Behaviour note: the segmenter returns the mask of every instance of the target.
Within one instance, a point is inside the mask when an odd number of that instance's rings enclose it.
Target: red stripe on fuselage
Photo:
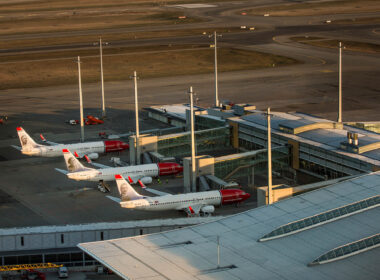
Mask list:
[[[222,205],[236,203],[242,202],[250,197],[250,194],[247,193],[239,189],[223,189],[225,190],[220,190],[221,198],[221,203]]]

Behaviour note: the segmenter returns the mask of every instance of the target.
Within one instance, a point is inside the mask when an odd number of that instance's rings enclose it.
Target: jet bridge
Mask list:
[[[137,157],[141,157],[142,154],[147,152],[160,154],[164,157],[182,157],[190,155],[191,151],[191,137],[190,132],[182,132],[173,134],[160,136],[144,135],[140,135],[139,144],[139,150],[136,146],[136,135],[130,136],[129,140],[130,148],[130,163],[135,165]],[[230,146],[230,131],[229,127],[218,127],[215,128],[196,131],[195,134],[196,149],[197,153],[206,153],[212,151],[219,151]]]
[[[242,178],[249,178],[249,184],[254,184],[254,174],[267,174],[267,149],[261,149],[259,150],[251,151],[219,157],[203,156],[196,156],[196,174],[197,178],[205,176],[210,186],[215,188],[228,187],[230,181],[238,181]],[[290,147],[289,145],[272,148],[272,165],[273,171],[282,174],[289,170],[291,158]],[[184,172],[184,192],[193,192],[201,190],[191,185],[191,158],[188,157],[183,159]],[[199,182],[196,186],[205,186]]]

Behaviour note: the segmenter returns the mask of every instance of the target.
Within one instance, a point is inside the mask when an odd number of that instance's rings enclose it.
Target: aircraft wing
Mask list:
[[[177,210],[182,210],[186,212],[189,215],[198,215],[202,207],[202,205],[200,204],[197,204],[193,205],[183,208]]]
[[[55,170],[66,175],[66,174],[70,173],[66,170],[64,170],[57,168],[55,168]]]
[[[50,145],[54,146],[55,145],[59,145],[59,143],[57,143],[46,140],[42,134],[40,134],[40,137],[42,141]]]
[[[112,168],[109,166],[98,163],[92,162],[93,161],[89,162],[90,164],[99,168],[105,169],[106,168]]]
[[[120,203],[121,201],[121,199],[116,197],[110,196],[105,196],[108,198],[112,200],[117,203]]]
[[[163,196],[172,195],[172,194],[160,191],[150,188],[144,188],[145,190],[151,193],[155,194],[159,196]]]
[[[22,150],[22,148],[18,146],[14,145],[11,145],[12,147],[20,151]]]

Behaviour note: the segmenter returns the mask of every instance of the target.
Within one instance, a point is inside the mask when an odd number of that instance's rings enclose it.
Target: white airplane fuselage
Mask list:
[[[105,153],[105,146],[103,141],[99,141],[95,142],[82,143],[68,144],[61,144],[50,146],[40,145],[36,147],[28,148],[29,149],[22,148],[21,152],[26,155],[32,156],[53,157],[57,157],[62,156],[62,149],[66,148],[73,152],[77,152],[79,154],[101,153]]]
[[[81,180],[90,181],[113,181],[116,174],[121,174],[126,178],[130,177],[134,178],[139,177],[137,178],[150,177],[157,177],[159,174],[159,169],[157,164],[146,164],[142,165],[122,167],[114,167],[98,169],[90,169],[82,171],[71,172],[67,174],[68,178],[79,181]]]
[[[180,210],[196,205],[218,205],[222,204],[222,194],[218,191],[206,191],[208,192],[191,193],[175,195],[170,195],[154,197],[145,197],[141,199],[120,202],[120,205],[125,208],[151,211],[168,210]]]

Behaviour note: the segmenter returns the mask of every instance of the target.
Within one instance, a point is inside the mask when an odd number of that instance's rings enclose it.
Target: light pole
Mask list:
[[[81,65],[80,56],[78,56],[78,61],[77,59],[78,67],[78,76],[79,90],[80,108],[80,116],[81,134],[80,141],[83,142],[84,142],[84,126],[83,109],[83,102],[82,93],[81,76]]]
[[[192,190],[196,191],[196,172],[195,153],[195,144],[194,125],[194,116],[193,97],[194,93],[193,92],[192,85],[189,89],[190,101],[190,110],[191,130],[191,160],[192,172],[191,176],[192,182]]]
[[[100,44],[99,45],[100,59],[101,77],[101,82],[102,100],[102,116],[103,118],[106,117],[105,101],[104,90],[104,83],[103,66],[103,58],[102,49],[103,45],[108,45],[108,42],[102,42],[101,36],[99,39],[99,43],[97,42],[93,44],[96,45]]]
[[[272,164],[271,145],[271,119],[270,108],[268,108],[267,111],[266,116],[267,114],[267,134],[268,142],[267,146],[268,152],[268,204],[272,204]]]
[[[136,159],[137,164],[140,164],[140,154],[139,135],[139,124],[138,105],[138,99],[137,80],[137,75],[136,71],[134,71],[134,75],[132,76],[134,79],[135,98],[135,110],[136,128],[136,152],[137,156]]]
[[[343,43],[339,42],[339,107],[338,118],[338,122],[341,123],[342,121],[342,44]]]
[[[211,35],[209,35],[210,39],[212,37],[214,37],[214,63],[215,81],[215,106],[218,107],[219,107],[218,87],[218,78],[217,61],[217,37],[221,37],[222,35],[220,34],[218,35],[215,30],[214,33]]]

